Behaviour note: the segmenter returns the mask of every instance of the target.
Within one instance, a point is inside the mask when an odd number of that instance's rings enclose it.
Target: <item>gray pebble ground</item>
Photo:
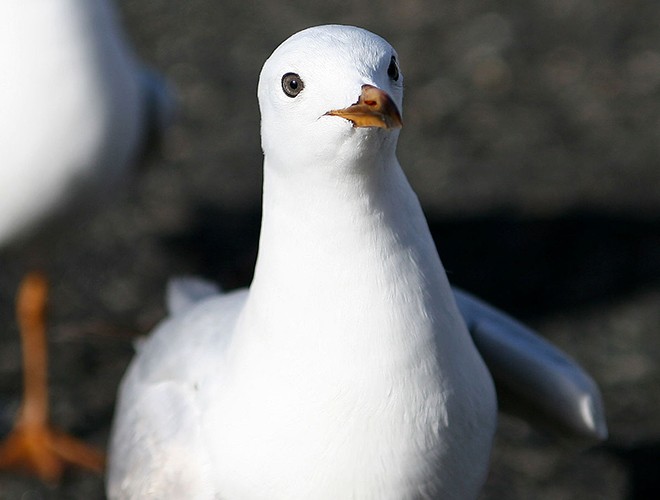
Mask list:
[[[163,316],[163,288],[169,274],[196,273],[220,281],[228,288],[249,284],[258,233],[261,169],[256,83],[261,64],[280,41],[306,26],[333,22],[360,25],[385,36],[398,50],[406,80],[405,123],[400,142],[400,159],[419,194],[451,280],[519,316],[578,359],[596,378],[603,390],[612,438],[603,446],[581,453],[509,417],[502,417],[489,479],[481,499],[660,499],[660,219],[660,4],[655,0],[456,1],[404,0],[368,2],[322,0],[254,2],[197,0],[122,0],[118,6],[140,56],[168,75],[178,89],[182,112],[158,156],[152,157],[116,201],[55,235],[43,236],[0,252],[0,433],[5,434],[16,409],[21,387],[18,332],[12,314],[13,294],[22,274],[40,261],[52,281],[50,327],[52,417],[57,425],[103,447],[106,443],[117,383],[131,356],[131,337],[145,332]],[[43,486],[34,479],[0,473],[0,499],[103,499],[102,479],[72,470],[58,487]]]

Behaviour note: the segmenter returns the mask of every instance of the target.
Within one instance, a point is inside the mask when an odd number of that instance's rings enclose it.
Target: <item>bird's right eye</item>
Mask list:
[[[304,89],[304,84],[299,75],[295,73],[286,73],[282,78],[282,88],[284,92],[288,97],[295,98]]]

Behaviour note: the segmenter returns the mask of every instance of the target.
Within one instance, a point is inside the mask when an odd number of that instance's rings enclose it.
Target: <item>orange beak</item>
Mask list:
[[[362,86],[362,91],[357,103],[343,109],[327,111],[326,115],[342,117],[352,122],[353,127],[375,127],[387,129],[400,128],[403,126],[401,116],[396,106],[388,94],[376,87],[371,85],[366,84]]]

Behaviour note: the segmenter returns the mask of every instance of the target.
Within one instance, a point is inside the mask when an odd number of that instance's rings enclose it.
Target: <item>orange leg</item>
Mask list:
[[[50,427],[47,386],[47,354],[45,324],[45,313],[47,294],[47,282],[41,274],[33,273],[25,277],[19,289],[17,301],[17,314],[23,347],[24,378],[24,396],[19,415],[12,432],[0,446],[0,469],[21,469],[35,474],[43,480],[49,482],[57,482],[67,464],[73,464],[102,474],[106,458],[103,453],[86,445],[78,440]]]

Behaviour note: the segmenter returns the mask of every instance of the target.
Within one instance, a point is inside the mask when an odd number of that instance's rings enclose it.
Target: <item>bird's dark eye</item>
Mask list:
[[[392,80],[397,81],[399,78],[399,70],[395,56],[392,56],[390,62],[387,72],[388,75]]]
[[[304,88],[304,84],[297,73],[286,73],[282,78],[282,86],[284,93],[288,96],[292,98],[296,97]]]

